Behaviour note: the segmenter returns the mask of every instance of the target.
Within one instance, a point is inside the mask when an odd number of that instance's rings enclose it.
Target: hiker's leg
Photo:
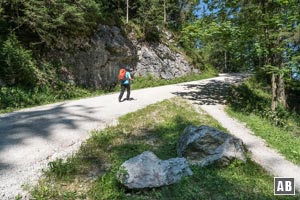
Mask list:
[[[131,99],[130,98],[130,84],[128,84],[126,90],[127,88],[127,100]]]
[[[121,101],[124,93],[125,91],[125,85],[121,84],[121,91],[119,97],[119,101]]]

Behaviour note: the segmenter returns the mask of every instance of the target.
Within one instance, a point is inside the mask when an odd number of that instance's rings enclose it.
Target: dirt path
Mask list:
[[[269,172],[276,177],[287,177],[295,179],[295,189],[300,192],[300,167],[287,160],[281,155],[276,151],[268,147],[263,139],[254,135],[245,125],[230,117],[224,110],[225,106],[225,102],[226,90],[228,86],[233,82],[231,81],[236,81],[236,79],[228,79],[223,82],[212,80],[208,83],[204,84],[200,83],[195,85],[188,84],[188,91],[177,93],[181,96],[185,98],[190,100],[192,104],[194,104],[196,108],[200,108],[205,111],[214,118],[225,128],[232,134],[241,139],[247,147],[251,154],[251,158]]]
[[[89,137],[89,131],[96,129],[104,129],[107,125],[116,123],[118,117],[127,113],[135,111],[162,100],[170,98],[178,95],[193,101],[197,105],[218,119],[214,114],[218,115],[224,112],[218,107],[224,103],[225,99],[224,90],[231,84],[241,79],[240,75],[221,74],[221,76],[210,79],[179,84],[138,90],[132,91],[133,101],[127,101],[120,103],[117,100],[118,94],[114,94],[48,105],[7,114],[0,116],[0,199],[13,199],[18,194],[25,194],[21,185],[34,184],[41,174],[41,169],[47,166],[48,162],[57,158],[66,156],[77,150],[83,140]],[[270,158],[277,159],[278,164],[273,165],[274,169],[266,169],[277,176],[279,175],[275,169],[285,161],[278,159],[276,152],[273,152],[262,160],[256,159],[256,153],[253,149],[253,156],[256,161],[264,166],[264,162]],[[239,126],[227,121],[223,122],[220,121],[222,125],[232,132],[228,127],[234,127]],[[243,137],[247,138],[250,133],[244,129],[236,131],[245,134],[239,136],[245,141]],[[296,178],[299,169],[289,165],[292,172],[295,172],[295,178],[300,181],[299,177]],[[250,142],[244,142],[250,147],[254,145]],[[228,116],[224,115],[224,120],[228,119]],[[261,148],[261,151],[266,152],[266,149]],[[260,143],[260,140],[251,142]],[[296,186],[299,187],[299,181]]]
[[[264,141],[260,138],[256,136],[244,125],[232,118],[227,115],[224,111],[224,106],[220,105],[213,105],[215,106],[207,105],[202,105],[201,108],[218,121],[225,128],[232,134],[239,138],[243,140],[244,143],[247,147],[251,154],[251,158],[269,172],[276,177],[287,177],[295,179],[295,189],[300,191],[300,167],[295,165],[291,162],[286,160],[284,157],[274,150],[268,147]]]

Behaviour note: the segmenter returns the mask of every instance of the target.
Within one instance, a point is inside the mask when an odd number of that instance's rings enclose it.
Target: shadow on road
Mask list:
[[[81,123],[97,121],[98,123],[100,120],[93,117],[93,113],[96,112],[95,107],[91,107],[80,105],[65,106],[65,104],[60,104],[56,106],[49,109],[26,111],[22,112],[18,112],[0,116],[0,157],[7,155],[2,153],[6,151],[6,150],[13,151],[17,145],[28,145],[30,144],[29,140],[33,138],[41,138],[50,141],[51,137],[55,130],[59,130],[61,128],[69,130],[61,133],[62,134],[66,133],[69,134],[78,134],[74,131],[76,131]],[[0,166],[0,175],[2,170],[9,168],[11,164],[1,161]]]
[[[245,77],[241,76],[237,74],[238,75],[230,75],[235,77],[233,79],[225,78],[225,81],[221,80],[211,80],[205,83],[193,84],[185,84],[184,86],[186,91],[182,92],[176,92],[172,94],[174,94],[182,97],[186,99],[192,100],[195,104],[204,105],[218,105],[216,104],[222,105],[226,104],[228,89],[230,85],[238,83],[242,81]]]

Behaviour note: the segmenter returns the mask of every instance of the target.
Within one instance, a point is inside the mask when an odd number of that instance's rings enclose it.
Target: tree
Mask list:
[[[25,1],[19,0],[14,1],[4,1],[2,4],[4,18],[9,22],[11,32],[14,32],[22,38],[31,38],[31,45],[45,45],[48,47],[52,47],[56,45],[60,47],[65,47],[68,43],[72,43],[70,46],[74,45],[72,42],[74,37],[85,37],[91,34],[101,17],[101,6],[92,0],[87,0],[85,1],[81,0],[74,3],[68,0],[54,1],[43,1],[29,0]]]
[[[270,107],[274,110],[281,105],[286,108],[286,87],[285,82],[292,72],[292,68],[299,65],[299,40],[295,39],[299,33],[299,15],[300,5],[293,1],[279,0],[275,1],[261,0],[226,1],[210,0],[201,2],[206,4],[211,13],[201,15],[200,19],[186,26],[187,30],[183,29],[183,40],[190,37],[189,41],[199,46],[210,57],[209,62],[223,69],[229,67],[239,69],[241,65],[247,64],[248,69],[262,74],[266,79],[270,80],[270,84],[272,93],[272,103]],[[223,66],[219,63],[223,60]],[[198,34],[190,34],[195,32]],[[222,59],[220,55],[224,55]],[[194,30],[190,32],[190,29]]]

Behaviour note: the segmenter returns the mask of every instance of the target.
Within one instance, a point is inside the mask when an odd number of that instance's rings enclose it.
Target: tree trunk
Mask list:
[[[126,22],[128,25],[129,17],[129,0],[126,0],[126,5],[127,3],[126,8]]]
[[[277,77],[277,90],[276,92],[278,103],[284,107],[285,108],[287,107],[286,98],[285,87],[284,78],[282,74]],[[281,62],[281,68],[283,64]]]
[[[167,18],[166,15],[166,0],[164,0],[164,23],[165,25],[167,20],[165,19]]]
[[[225,51],[224,54],[224,72],[227,72],[227,51]]]
[[[285,91],[284,76],[281,72],[278,76],[277,74],[277,78],[276,85],[277,83],[276,92],[276,98],[278,102],[278,104],[282,105],[285,109],[286,107],[286,96]],[[279,70],[282,70],[284,67],[283,58],[281,54],[282,53],[278,53],[277,58],[277,66],[279,66]],[[280,46],[282,44],[283,38],[281,35],[278,38],[278,44],[276,45]],[[281,32],[281,29],[278,30]]]
[[[276,109],[277,105],[277,100],[276,96],[277,98],[276,92],[277,88],[276,90],[276,75],[273,73],[272,72],[271,78],[271,82],[272,94],[272,98],[271,109],[274,111]]]
[[[273,111],[275,110],[278,105],[282,105],[285,109],[287,105],[286,100],[285,87],[283,75],[276,75],[272,74],[272,80],[271,78],[272,86],[272,107],[271,107]]]

